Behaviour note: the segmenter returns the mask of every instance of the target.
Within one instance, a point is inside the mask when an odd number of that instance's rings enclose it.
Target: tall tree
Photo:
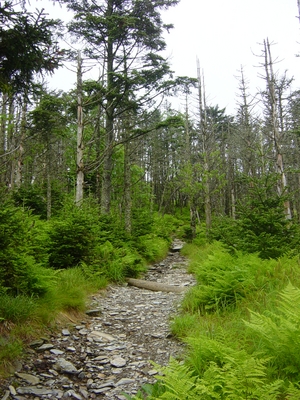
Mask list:
[[[103,81],[101,105],[105,112],[105,155],[103,169],[101,207],[102,213],[109,213],[111,204],[111,181],[113,166],[113,152],[115,137],[114,124],[117,117],[126,112],[149,103],[159,92],[165,89],[165,77],[170,74],[169,66],[160,53],[166,46],[163,36],[164,30],[170,29],[173,25],[165,25],[161,19],[160,10],[165,9],[177,4],[180,0],[105,0],[98,4],[89,0],[76,1],[65,0],[69,9],[73,10],[75,14],[73,21],[69,26],[70,31],[77,37],[84,40],[87,45],[86,54],[102,63],[105,67],[105,77]]]
[[[206,230],[209,231],[211,228],[211,198],[210,194],[209,169],[209,156],[208,139],[209,132],[208,134],[207,114],[206,99],[204,79],[204,75],[201,76],[200,64],[198,59],[197,61],[198,90],[198,99],[199,107],[198,111],[199,115],[199,125],[202,144],[202,148],[204,176],[204,183],[203,187],[204,195],[204,205],[206,226]]]
[[[58,67],[63,56],[63,52],[58,48],[57,39],[61,25],[59,20],[48,19],[43,10],[34,12],[28,12],[25,8],[19,12],[16,9],[17,4],[10,0],[0,4],[0,93],[20,93],[29,92],[33,87],[36,74],[41,74],[45,72],[52,73]]]
[[[281,100],[283,95],[278,90],[278,80],[274,72],[274,67],[269,40],[265,39],[263,45],[264,66],[265,72],[265,78],[267,87],[265,94],[266,101],[265,102],[267,115],[269,122],[276,160],[275,159],[276,171],[280,178],[277,187],[278,195],[281,196],[287,189],[287,183],[286,174],[284,168],[282,148],[282,137],[283,133],[282,126],[280,126],[280,111],[282,108]],[[290,206],[288,200],[285,203],[285,212],[287,220],[291,218]]]
[[[82,64],[81,53],[79,50],[78,54],[77,77],[77,149],[76,153],[77,163],[77,169],[76,173],[77,177],[76,190],[76,205],[80,206],[82,202],[83,198],[84,173],[83,151],[84,147],[83,138],[83,98],[82,75]]]
[[[67,128],[67,116],[65,112],[65,101],[61,93],[44,93],[35,109],[30,112],[28,124],[29,124],[29,133],[31,136],[35,135],[42,145],[40,157],[43,161],[44,169],[43,167],[45,177],[44,180],[46,184],[47,202],[47,219],[50,219],[52,211],[52,190],[53,172],[59,170],[59,160],[57,152],[54,154],[54,146],[64,134]],[[32,182],[33,177],[31,179]]]

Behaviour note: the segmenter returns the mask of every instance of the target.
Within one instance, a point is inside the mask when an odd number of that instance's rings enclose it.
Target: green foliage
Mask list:
[[[154,234],[148,234],[137,238],[135,245],[138,251],[144,258],[148,262],[152,262],[158,260],[163,259],[167,253],[169,248],[169,243],[162,238],[158,237]]]
[[[239,203],[237,207],[238,220],[234,221],[229,218],[223,218],[215,219],[214,223],[214,227],[211,233],[212,238],[222,241],[229,248],[233,250],[240,250],[249,253],[258,253],[260,257],[264,259],[273,258],[278,258],[287,253],[299,251],[300,230],[298,225],[287,219],[284,212],[284,204],[287,200],[285,195],[279,196],[270,189],[276,184],[277,175],[274,177],[264,177],[260,179],[251,179],[249,191],[249,196]]]
[[[179,230],[182,223],[179,218],[174,217],[173,215],[167,214],[162,215],[159,213],[154,213],[153,218],[153,232],[157,234],[157,236],[158,236],[170,242],[170,238],[174,236],[178,237]]]
[[[147,399],[152,400],[156,399],[173,400],[189,400],[201,399],[206,400],[221,399],[225,400],[258,399],[276,400],[281,395],[282,391],[283,382],[279,380],[267,384],[266,375],[266,368],[263,361],[257,360],[246,355],[242,355],[237,358],[233,355],[228,354],[224,359],[224,363],[221,367],[217,362],[209,362],[205,371],[201,376],[196,376],[192,368],[171,358],[168,367],[154,366],[160,373],[156,378],[163,384],[165,391],[161,394],[153,396],[149,390],[150,395]]]
[[[39,276],[39,266],[34,256],[34,237],[36,230],[35,224],[36,220],[29,214],[22,209],[19,209],[9,204],[5,204],[0,207],[0,244],[1,248],[0,257],[0,285],[12,294],[25,294],[34,295],[43,293],[46,290]]]
[[[289,279],[296,279],[298,282],[299,260],[298,255],[291,258],[287,256],[276,259],[261,260],[257,254],[246,254],[238,251],[232,253],[225,249],[218,241],[212,244],[204,247],[200,253],[194,245],[186,245],[182,252],[188,251],[186,249],[191,252],[192,259],[189,270],[195,274],[198,283],[188,291],[183,301],[183,308],[190,312],[199,312],[203,314],[215,312],[223,312],[227,310],[235,308],[238,304],[245,303],[251,299],[256,298],[256,301],[263,301],[263,299],[275,290],[281,290],[288,283]]]
[[[92,256],[96,238],[95,235],[94,230],[97,220],[90,211],[89,209],[83,207],[81,208],[73,206],[71,210],[68,206],[60,218],[51,220],[49,235],[48,254],[49,252],[49,265],[55,269],[76,267],[81,262],[88,262]]]
[[[172,332],[187,343],[187,352],[184,363],[172,359],[167,367],[154,366],[159,372],[158,381],[162,389],[160,394],[153,397],[149,389],[147,399],[186,399],[190,398],[213,399],[275,399],[300,399],[299,380],[300,358],[298,357],[300,316],[300,291],[295,285],[299,286],[299,258],[286,256],[279,259],[261,260],[257,254],[245,254],[237,251],[233,254],[223,248],[220,243],[214,242],[200,249],[194,244],[184,245],[183,253],[190,256],[192,263],[192,269],[197,279],[197,285],[187,293],[183,302],[182,314],[176,317],[172,324]],[[221,300],[231,292],[236,292],[237,287],[242,290],[235,302],[234,306],[222,306]],[[185,308],[194,314],[184,313]],[[250,322],[246,319],[249,313]],[[280,292],[278,301],[276,294]]]
[[[48,304],[50,310],[54,311],[63,310],[75,310],[84,311],[86,304],[87,284],[86,280],[80,268],[71,268],[73,269],[63,270],[57,271],[55,282],[55,284],[50,287],[48,291],[43,297],[40,302],[40,304]]]
[[[0,294],[0,321],[5,321],[3,320],[10,321],[16,323],[20,323],[25,321],[35,313],[36,307],[36,302],[32,298],[25,296],[19,296],[13,297],[7,294]]]
[[[62,54],[57,47],[55,30],[59,29],[60,23],[58,20],[48,19],[45,12],[31,13],[24,10],[16,12],[13,8],[13,2],[7,0],[1,9],[1,26],[0,30],[1,36],[1,52],[0,61],[1,65],[0,76],[0,91],[4,93],[26,93],[30,87],[34,85],[34,77],[36,73],[48,72],[52,73],[59,66]]]
[[[185,298],[183,304],[184,308],[191,311],[200,310],[202,313],[223,310],[231,306],[235,306],[238,301],[246,296],[247,292],[254,289],[254,275],[250,268],[260,268],[261,262],[255,257],[250,258],[241,254],[234,256],[220,248],[216,247],[214,253],[207,256],[207,258],[196,271],[197,285],[191,289]]]
[[[2,336],[1,338],[0,336],[0,370],[1,372],[1,367],[4,363],[4,366],[13,361],[18,357],[21,355],[23,349],[22,342],[19,340],[13,337],[6,337]]]
[[[13,192],[13,198],[15,206],[19,207],[23,207],[29,210],[34,215],[36,215],[45,220],[47,217],[47,188],[35,185],[31,185],[28,187],[22,186]],[[61,187],[59,183],[53,180],[51,186],[51,212],[52,216],[57,215],[62,206],[64,198],[63,192]]]
[[[171,330],[172,334],[181,339],[186,337],[187,336],[192,336],[193,333],[197,324],[197,319],[198,319],[197,315],[186,313],[186,314],[175,316],[171,322]]]
[[[153,219],[151,215],[148,210],[141,209],[137,209],[132,211],[132,234],[135,238],[136,237],[142,236],[152,232],[153,224]]]
[[[42,218],[46,219],[47,212],[47,208],[45,195],[44,191],[42,191],[40,187],[34,185],[30,185],[30,187],[26,188],[22,186],[16,191],[13,194],[13,198],[16,206],[24,207],[30,209],[34,213],[41,216]]]
[[[245,321],[246,326],[253,332],[258,339],[258,350],[262,353],[271,358],[271,365],[276,368],[276,373],[285,378],[287,377],[299,380],[300,362],[299,348],[300,340],[300,290],[290,284],[280,293],[280,299],[278,303],[278,307],[273,311],[267,311],[263,314],[251,311],[251,318],[250,322]]]
[[[143,259],[137,252],[134,247],[124,243],[122,247],[115,246],[109,241],[104,242],[106,243],[96,245],[94,259],[92,264],[94,268],[100,270],[107,280],[113,282],[122,282],[127,277],[137,277],[140,273],[145,272],[145,268]]]

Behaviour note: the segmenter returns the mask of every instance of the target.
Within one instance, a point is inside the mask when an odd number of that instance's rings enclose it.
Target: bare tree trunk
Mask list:
[[[186,91],[185,108],[185,157],[186,161],[190,166],[190,171],[191,177],[190,175],[191,186],[189,196],[190,219],[190,225],[192,237],[193,240],[196,236],[196,228],[197,218],[196,211],[197,213],[194,185],[193,167],[191,159],[191,146],[190,139],[189,122],[189,118],[188,95],[188,90]]]
[[[83,200],[84,171],[83,152],[84,148],[83,139],[83,117],[82,94],[82,63],[81,54],[79,50],[78,54],[77,77],[77,103],[78,101],[77,108],[77,176],[76,193],[76,197],[75,201],[77,206],[80,206]]]
[[[124,146],[124,215],[125,231],[130,234],[132,229],[131,219],[132,217],[132,199],[131,176],[131,172],[130,153],[129,155],[130,149],[130,145],[129,141],[126,140]]]
[[[198,94],[200,123],[200,127],[202,139],[202,147],[204,163],[204,177],[205,175],[204,184],[204,201],[205,213],[206,229],[208,232],[211,228],[212,221],[211,220],[211,207],[210,188],[208,175],[209,175],[208,151],[207,144],[207,135],[206,98],[205,93],[204,76],[203,79],[203,91],[202,88],[202,80],[199,61],[197,58],[197,67],[198,89]]]
[[[5,157],[7,150],[7,119],[8,121],[7,110],[8,96],[5,94],[2,95],[1,115],[0,134],[1,142],[1,146],[0,153],[2,157],[1,162],[5,167],[7,164],[6,155]],[[3,185],[7,184],[6,179],[6,167],[2,172],[0,179],[0,181]]]
[[[49,133],[46,133],[46,147],[47,145],[46,152],[46,172],[47,192],[47,220],[50,220],[52,212],[52,198],[51,177],[51,137]]]
[[[281,149],[280,140],[279,118],[278,114],[277,103],[277,98],[275,86],[275,75],[273,71],[273,63],[271,53],[269,40],[267,39],[264,43],[265,67],[267,86],[268,93],[269,97],[269,102],[271,122],[272,131],[274,147],[276,155],[276,169],[280,177],[277,187],[278,193],[280,195],[287,190],[287,183],[286,176],[284,170],[283,157]],[[291,219],[291,214],[289,202],[288,201],[284,203],[285,210],[285,214],[287,219]]]
[[[103,173],[101,197],[101,212],[104,214],[109,214],[111,205],[111,182],[113,166],[113,162],[112,158],[113,154],[114,126],[114,95],[113,91],[114,87],[113,76],[113,63],[114,59],[113,42],[113,38],[109,36],[107,40],[107,59],[106,64],[107,68],[106,72],[107,80],[107,93],[106,120],[105,131],[106,139],[105,154],[103,168]],[[107,9],[107,15],[109,16],[113,14],[113,0],[108,0]]]
[[[26,135],[26,126],[27,104],[26,95],[25,95],[23,100],[22,111],[20,129],[20,133],[19,150],[18,155],[16,172],[15,185],[18,188],[20,188],[22,181],[23,164],[24,144],[25,139]]]

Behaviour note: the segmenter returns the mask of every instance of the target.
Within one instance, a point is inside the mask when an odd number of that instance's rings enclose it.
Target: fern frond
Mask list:
[[[278,308],[273,312],[268,312],[261,314],[250,311],[251,317],[250,322],[244,321],[247,327],[256,333],[265,355],[272,358],[274,363],[280,371],[288,376],[292,376],[299,375],[300,367],[300,357],[299,353],[300,341],[300,290],[289,284],[280,294],[280,299]]]

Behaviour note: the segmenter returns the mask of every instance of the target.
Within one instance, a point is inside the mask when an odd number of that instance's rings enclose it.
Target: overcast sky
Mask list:
[[[246,76],[250,82],[250,91],[254,95],[258,86],[264,88],[264,81],[258,78],[258,73],[264,73],[263,69],[257,68],[262,60],[254,55],[260,55],[262,50],[261,42],[268,37],[270,42],[276,43],[272,48],[273,59],[283,60],[277,64],[275,68],[280,74],[287,70],[289,77],[295,77],[294,88],[300,87],[300,58],[295,57],[300,51],[300,25],[296,16],[298,15],[297,0],[181,0],[179,5],[165,13],[165,21],[174,23],[175,27],[167,37],[168,47],[172,65],[177,75],[195,76],[197,74],[196,61],[197,55],[204,73],[209,104],[227,108],[228,113],[235,112],[238,89],[238,81],[236,77],[242,64]]]
[[[250,92],[254,95],[258,87],[264,88],[264,81],[258,78],[258,73],[263,73],[263,69],[258,67],[262,60],[254,55],[260,55],[262,51],[261,43],[267,38],[276,44],[272,47],[273,59],[283,60],[276,65],[275,70],[281,73],[288,71],[288,77],[295,77],[294,89],[300,88],[300,58],[295,57],[300,51],[300,24],[298,18],[297,0],[181,0],[180,4],[163,13],[165,23],[173,23],[175,27],[166,37],[168,47],[166,53],[170,58],[170,63],[176,75],[197,77],[196,57],[198,57],[205,76],[207,97],[209,105],[218,105],[222,108],[226,107],[227,113],[233,113],[236,107],[238,88],[238,81],[235,77],[239,75],[241,64],[244,69],[245,76],[250,82]],[[63,89],[68,90],[76,80],[76,75],[70,72],[57,74],[57,78],[51,84],[51,88]],[[61,17],[62,10],[55,6],[57,16]]]

